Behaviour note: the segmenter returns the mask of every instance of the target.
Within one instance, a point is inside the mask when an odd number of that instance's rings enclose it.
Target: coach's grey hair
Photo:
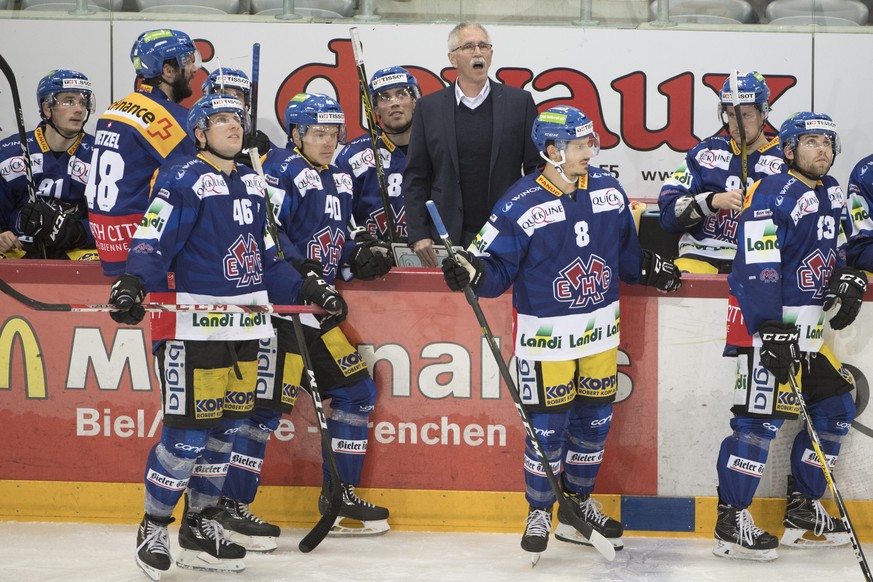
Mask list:
[[[449,52],[450,52],[457,48],[461,31],[471,27],[480,29],[486,36],[488,43],[491,43],[490,36],[486,29],[480,23],[469,21],[463,21],[454,27],[449,34],[447,43]]]

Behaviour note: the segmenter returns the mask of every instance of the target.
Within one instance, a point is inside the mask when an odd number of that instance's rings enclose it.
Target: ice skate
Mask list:
[[[337,518],[329,535],[342,536],[369,536],[382,535],[390,529],[387,519],[389,515],[388,509],[373,504],[359,498],[355,492],[355,485],[342,483],[342,504]],[[330,483],[325,483],[318,501],[319,511],[322,515],[327,512],[330,501]],[[355,527],[341,522],[345,520],[353,520],[361,523],[363,527]]]
[[[242,560],[246,554],[245,548],[227,539],[224,527],[215,519],[222,510],[216,507],[209,507],[198,513],[190,511],[185,513],[179,533],[179,545],[183,549],[175,561],[178,567],[206,571],[241,572],[246,568]]]
[[[783,523],[785,530],[781,539],[781,543],[788,546],[803,548],[846,545],[851,542],[849,534],[842,520],[831,516],[825,509],[819,500],[814,500],[803,495],[795,490],[793,478],[789,475],[788,482],[787,504]]]
[[[162,572],[168,570],[172,562],[169,550],[168,532],[167,528],[168,524],[174,521],[172,517],[164,519],[155,518],[145,514],[139,526],[137,537],[137,544],[135,560],[138,566],[154,581],[160,580]]]
[[[623,549],[623,542],[621,538],[624,529],[619,522],[602,513],[602,504],[586,494],[567,494],[568,499],[572,502],[576,510],[577,515],[608,540],[616,551]],[[563,509],[559,506],[558,515],[558,525],[555,532],[556,540],[590,546],[593,546],[588,540],[570,524],[570,520]]]
[[[761,561],[774,561],[778,556],[776,549],[779,543],[777,538],[762,530],[755,525],[751,515],[747,509],[740,509],[724,503],[718,503],[718,515],[714,535],[716,543],[712,554],[721,557]]]
[[[545,509],[539,509],[529,506],[529,511],[526,523],[526,528],[521,543],[522,549],[531,553],[531,562],[532,567],[538,563],[541,553],[546,550],[552,525],[552,506]]]
[[[244,547],[248,551],[266,553],[274,551],[278,546],[275,538],[279,536],[281,532],[280,528],[263,520],[251,513],[248,504],[223,497],[219,499],[219,508],[223,510],[216,515],[216,520],[224,527],[227,538],[231,541]]]

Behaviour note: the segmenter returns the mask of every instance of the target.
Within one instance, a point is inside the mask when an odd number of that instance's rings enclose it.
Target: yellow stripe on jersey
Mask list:
[[[137,93],[133,93],[112,104],[103,116],[103,118],[120,122],[135,128],[143,137],[165,159],[183,139],[187,139],[186,131],[163,106],[144,95]]]

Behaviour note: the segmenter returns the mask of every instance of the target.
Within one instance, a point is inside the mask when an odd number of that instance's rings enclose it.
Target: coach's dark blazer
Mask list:
[[[439,243],[440,239],[432,225],[424,203],[430,199],[435,201],[453,243],[460,244],[463,221],[455,117],[456,100],[454,83],[447,88],[423,97],[416,103],[402,189],[406,208],[408,241],[411,245],[419,240],[429,238]],[[531,129],[537,114],[536,106],[529,92],[490,80],[490,96],[492,100],[493,122],[493,133],[490,168],[482,168],[482,172],[489,172],[489,207],[496,203],[509,187],[525,173],[533,171],[541,161],[531,138]],[[485,193],[467,193],[467,195],[485,195]]]

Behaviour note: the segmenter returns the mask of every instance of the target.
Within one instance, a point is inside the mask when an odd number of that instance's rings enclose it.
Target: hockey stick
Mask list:
[[[16,78],[10,66],[3,56],[0,54],[0,68],[9,83],[14,107],[19,138],[25,169],[28,192],[28,200],[32,203],[36,202],[37,197],[32,170],[32,164],[27,141],[24,118]],[[40,241],[37,245],[43,258],[47,258],[46,250],[44,243]]]
[[[551,488],[556,497],[560,507],[569,518],[570,524],[590,542],[607,560],[612,561],[615,557],[615,550],[611,543],[600,533],[593,529],[591,525],[577,515],[573,502],[567,499],[560,487],[549,461],[531,423],[511,374],[501,354],[486,318],[472,289],[469,284],[464,289],[465,297],[475,314],[492,353],[497,363],[501,376],[506,384],[528,436],[540,461]],[[429,200],[426,205],[436,229],[451,259],[458,262],[452,243],[434,202]]]
[[[793,364],[789,372],[789,384],[798,402],[803,420],[822,470],[839,510],[843,524],[848,532],[855,555],[866,581],[873,582],[873,575],[866,560],[863,550],[852,525],[845,505],[841,495],[838,490],[832,474],[828,466],[826,457],[822,449],[820,437],[815,429],[795,377],[795,370]]]
[[[176,304],[144,303],[140,305],[148,312],[179,312],[183,313],[200,312],[233,313],[266,313],[289,314],[309,313],[314,314],[326,314],[325,310],[317,306],[305,305],[275,305],[271,304],[255,305],[215,304]],[[119,310],[116,306],[111,304],[79,304],[47,303],[39,301],[25,295],[0,278],[0,290],[11,297],[29,308],[37,311],[60,312],[110,312]]]
[[[393,245],[396,241],[396,226],[393,207],[391,204],[379,144],[378,127],[375,117],[372,103],[370,98],[367,77],[363,60],[363,51],[357,28],[353,27],[349,29],[364,109],[370,137],[370,141],[384,210],[389,241]]]
[[[741,143],[741,177],[742,181],[741,188],[744,194],[747,190],[748,172],[748,159],[745,130],[741,111],[739,95],[738,72],[735,68],[731,74],[730,81],[731,93],[731,97],[733,104],[735,118],[737,125]]]
[[[298,547],[301,552],[307,553],[315,549],[328,534],[339,516],[339,512],[342,502],[342,488],[339,471],[332,445],[322,401],[316,381],[311,359],[299,316],[295,314],[292,319],[295,334],[309,382],[310,393],[317,416],[323,449],[327,458],[331,476],[331,495],[328,507],[324,514],[309,533],[299,542]]]
[[[252,49],[253,53],[252,57],[253,61],[252,68],[251,93],[251,109],[250,114],[252,127],[251,128],[252,137],[255,134],[257,126],[258,97],[259,77],[260,44],[255,42]]]

